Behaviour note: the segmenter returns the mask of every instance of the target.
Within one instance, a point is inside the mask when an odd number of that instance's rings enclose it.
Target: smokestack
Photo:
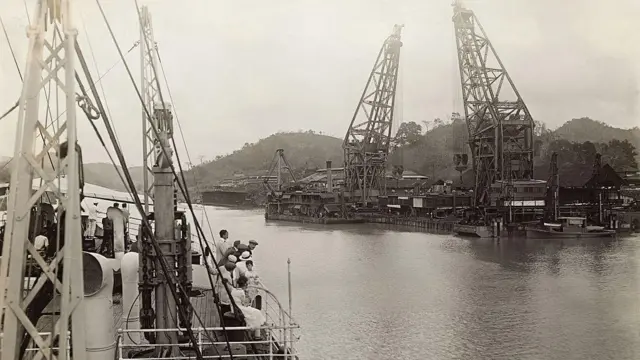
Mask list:
[[[326,160],[327,178],[327,190],[328,192],[332,192],[333,188],[332,177],[332,163],[329,159],[327,162]]]

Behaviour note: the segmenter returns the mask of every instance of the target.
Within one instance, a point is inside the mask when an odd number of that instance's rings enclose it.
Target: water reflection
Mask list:
[[[223,227],[230,230],[232,240],[256,238],[260,243],[254,256],[261,275],[286,304],[286,259],[292,257],[294,314],[302,326],[300,347],[307,359],[627,359],[640,359],[640,315],[638,283],[638,239],[610,240],[590,240],[586,242],[566,242],[514,239],[500,241],[463,239],[450,236],[439,236],[407,231],[394,232],[383,226],[361,225],[345,225],[328,227],[313,225],[265,223],[261,212],[209,210],[216,231]]]

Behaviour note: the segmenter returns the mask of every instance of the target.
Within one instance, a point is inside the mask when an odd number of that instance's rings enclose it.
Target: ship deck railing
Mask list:
[[[182,349],[193,349],[197,347],[203,355],[203,359],[231,359],[229,352],[225,350],[227,345],[242,345],[247,349],[258,347],[263,350],[255,353],[248,352],[244,354],[231,352],[234,358],[247,359],[298,359],[299,354],[295,351],[294,343],[297,342],[297,338],[289,338],[286,344],[276,340],[273,332],[291,332],[300,325],[293,324],[284,326],[268,325],[257,328],[250,328],[246,326],[230,327],[191,328],[197,343],[188,342],[173,344]],[[168,332],[185,332],[186,328],[176,328],[172,329],[158,329],[118,330],[117,339],[117,358],[121,360],[128,359],[127,355],[130,351],[143,350],[151,350],[155,348],[171,346],[168,344],[125,344],[124,339],[127,334],[149,332],[159,333]],[[254,332],[259,331],[265,335],[258,339],[241,341],[226,341],[220,338],[213,341],[208,334],[221,333],[225,331],[239,331]],[[167,359],[180,360],[195,359],[193,354],[179,356],[155,358],[145,356],[145,359]],[[217,350],[215,355],[204,353],[205,349],[213,347]],[[287,351],[278,354],[278,350],[283,348]]]

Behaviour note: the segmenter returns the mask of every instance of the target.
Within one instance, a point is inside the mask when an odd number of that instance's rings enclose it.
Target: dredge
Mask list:
[[[586,179],[583,188],[560,188],[557,177],[557,155],[552,157],[555,163],[550,164],[549,180],[534,179],[535,127],[532,115],[474,12],[464,7],[459,0],[453,2],[453,18],[464,111],[464,116],[452,116],[452,120],[465,123],[466,145],[453,155],[455,167],[463,177],[472,178],[473,189],[456,188],[447,182],[435,183],[428,192],[418,186],[403,193],[388,190],[386,176],[390,146],[393,142],[390,130],[394,120],[395,97],[401,45],[400,34],[402,26],[395,26],[391,36],[385,40],[366,85],[343,143],[345,167],[333,170],[330,165],[310,183],[303,181],[270,195],[265,214],[265,219],[321,223],[370,222],[411,226],[433,231],[480,237],[526,236],[526,228],[544,221],[556,222],[563,217],[582,217],[585,228],[587,220],[606,229],[618,230],[627,225],[618,221],[626,215],[611,210],[620,197],[620,189],[625,183],[611,168],[596,161],[592,178]],[[402,175],[404,168],[394,165],[393,173]],[[335,180],[336,175],[342,175],[341,184]]]
[[[223,286],[230,299],[232,311],[223,314],[215,285],[221,282],[219,273],[206,261],[192,264],[192,239],[190,222],[194,226],[199,247],[213,254],[192,206],[173,137],[174,112],[163,97],[158,68],[161,64],[147,7],[137,7],[141,32],[142,82],[138,89],[99,2],[98,6],[142,104],[145,172],[143,195],[138,194],[117,139],[79,45],[70,0],[39,0],[29,28],[29,47],[26,71],[19,103],[18,124],[0,266],[0,353],[2,359],[106,359],[146,358],[201,359],[296,358],[294,329],[298,327],[291,317],[291,300],[287,311],[268,290],[258,286],[263,305],[260,310],[265,321],[251,325],[227,286]],[[77,107],[84,111],[103,146],[104,140],[94,123],[101,119],[117,157],[130,198],[140,216],[141,227],[136,244],[137,251],[128,251],[124,238],[104,235],[103,241],[113,241],[114,252],[111,258],[83,250],[85,227],[82,206],[84,198],[107,199],[106,195],[84,193],[83,164],[77,129]],[[34,235],[45,235],[50,243],[44,253],[34,247]],[[120,304],[114,304],[114,281],[121,277],[122,297]],[[42,108],[51,110],[61,106],[57,120],[41,113]],[[177,188],[187,201],[187,210],[178,209]],[[59,91],[64,101],[58,102],[50,97],[51,91]],[[45,169],[44,160],[50,160],[53,170]],[[204,318],[209,310],[214,321]],[[32,181],[36,174],[42,181]]]

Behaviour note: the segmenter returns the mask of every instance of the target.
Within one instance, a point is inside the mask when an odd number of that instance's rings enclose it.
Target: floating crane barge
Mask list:
[[[455,168],[462,173],[471,172],[474,185],[472,191],[451,189],[447,192],[409,192],[402,194],[388,191],[385,179],[391,137],[401,42],[400,37],[402,26],[396,24],[391,35],[384,42],[357,107],[344,141],[344,176],[341,184],[335,184],[332,178],[331,163],[327,164],[326,184],[304,187],[294,183],[278,192],[271,193],[265,212],[265,219],[330,224],[365,222],[413,226],[430,231],[482,237],[525,235],[525,227],[544,219],[580,215],[615,229],[620,225],[612,206],[610,190],[606,190],[603,182],[598,180],[602,165],[594,163],[594,173],[583,189],[560,189],[557,173],[557,156],[553,157],[549,179],[541,180],[533,178],[534,140],[534,121],[525,103],[475,14],[454,0],[453,15],[468,145],[467,149],[453,155]],[[400,165],[393,170],[401,174],[404,168]],[[466,163],[471,158],[471,169]]]

